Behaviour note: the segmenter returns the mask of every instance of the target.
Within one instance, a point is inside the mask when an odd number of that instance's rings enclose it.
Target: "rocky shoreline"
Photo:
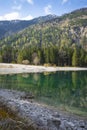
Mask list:
[[[85,119],[81,119],[81,118],[70,115],[67,115],[55,110],[49,108],[43,105],[39,104],[35,102],[32,102],[32,98],[34,98],[34,96],[32,94],[18,91],[13,90],[1,89],[0,92],[0,104],[1,104],[5,107],[10,111],[16,115],[16,116],[24,121],[23,123],[26,124],[27,128],[23,129],[26,130],[29,128],[29,130],[87,130],[87,120]],[[0,123],[1,125],[1,120]]]
[[[58,66],[54,67],[48,67],[42,66],[28,65],[18,64],[14,64],[0,63],[0,74],[10,74],[25,73],[34,73],[49,72],[64,71],[87,71],[87,68],[79,67],[56,67]]]

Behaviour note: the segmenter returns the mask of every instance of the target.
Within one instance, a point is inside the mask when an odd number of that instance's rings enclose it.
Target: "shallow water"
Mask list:
[[[70,112],[71,113],[75,113],[75,114],[87,116],[87,71],[70,72],[66,71],[68,72],[60,71],[62,72],[50,73],[46,73],[48,72],[42,73],[26,74],[5,75],[0,75],[0,88],[4,88],[13,89],[24,91],[31,92],[35,95],[35,100],[38,102],[43,103],[61,110]]]

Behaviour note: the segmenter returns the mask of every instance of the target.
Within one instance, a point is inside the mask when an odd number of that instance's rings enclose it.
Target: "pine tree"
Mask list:
[[[77,49],[75,48],[73,53],[72,60],[72,66],[78,66],[78,58]]]

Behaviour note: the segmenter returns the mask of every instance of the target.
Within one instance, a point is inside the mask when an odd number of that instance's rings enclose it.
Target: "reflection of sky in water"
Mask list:
[[[36,96],[36,100],[39,102],[46,103],[46,104],[54,106],[59,107],[64,110],[68,110],[73,109],[74,112],[74,108],[77,111],[83,112],[87,114],[87,71],[71,72],[66,72],[60,71],[62,72],[52,73],[42,73],[36,74],[38,73],[30,74],[26,74],[8,75],[0,75],[0,86],[1,88],[5,88],[16,89],[26,91],[30,91]]]

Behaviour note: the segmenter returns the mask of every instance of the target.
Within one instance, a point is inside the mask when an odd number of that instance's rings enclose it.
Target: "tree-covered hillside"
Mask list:
[[[43,64],[48,63],[53,65],[66,66],[87,66],[87,8],[82,9],[78,10],[77,10],[68,14],[62,15],[64,16],[54,18],[50,20],[49,18],[47,21],[45,21],[28,27],[22,31],[15,34],[11,36],[5,37],[4,39],[0,40],[0,47],[1,49],[0,54],[0,58],[1,62],[15,62],[20,63],[39,64]]]

